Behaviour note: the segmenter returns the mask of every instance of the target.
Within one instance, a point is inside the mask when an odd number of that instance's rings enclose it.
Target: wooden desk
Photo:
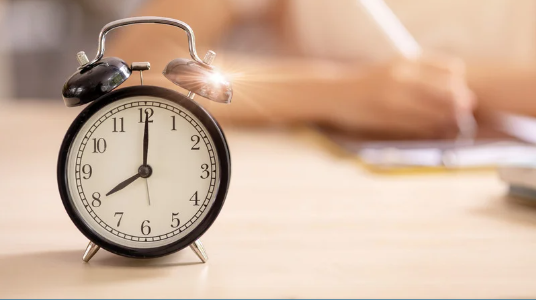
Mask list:
[[[76,110],[64,108],[59,104],[53,107],[28,105],[0,107],[0,200],[0,297],[318,297],[536,297],[536,208],[504,198],[505,187],[493,173],[461,173],[383,177],[369,174],[349,162],[331,155],[304,135],[280,131],[228,130],[234,167],[231,189],[221,216],[203,238],[210,258],[208,264],[201,264],[189,249],[166,258],[140,261],[115,256],[101,250],[88,265],[80,259],[87,242],[66,216],[57,191],[55,167],[57,151],[66,128],[75,116]]]

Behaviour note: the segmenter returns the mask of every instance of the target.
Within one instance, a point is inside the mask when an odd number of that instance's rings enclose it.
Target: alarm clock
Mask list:
[[[201,61],[196,52],[194,32],[186,23],[174,19],[158,17],[136,17],[118,20],[105,25],[100,32],[96,57],[91,62],[83,51],[78,53],[79,68],[64,84],[62,94],[67,108],[89,104],[76,118],[65,135],[59,154],[57,169],[57,179],[62,202],[70,218],[83,235],[90,240],[82,259],[87,263],[100,248],[119,255],[135,258],[152,258],[170,254],[190,246],[204,263],[209,259],[199,238],[209,229],[222,209],[230,183],[231,167],[230,153],[223,131],[211,114],[193,100],[196,94],[219,103],[230,103],[233,94],[231,84],[210,65],[216,54],[210,50]],[[133,62],[129,64],[117,57],[104,57],[106,34],[117,27],[145,23],[163,24],[177,27],[186,31],[191,59],[177,58],[168,63],[162,75],[175,84],[189,91],[187,95],[161,87],[143,85],[143,71],[150,69],[150,62]],[[140,85],[118,89],[133,73],[140,71]]]

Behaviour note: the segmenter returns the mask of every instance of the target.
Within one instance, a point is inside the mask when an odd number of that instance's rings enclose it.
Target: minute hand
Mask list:
[[[146,111],[145,120],[144,132],[143,145],[143,166],[147,166],[148,147],[149,141],[148,127],[149,119],[149,115]]]
[[[140,173],[137,174],[127,179],[119,184],[106,194],[106,196],[108,196],[120,190],[121,190],[133,182],[137,179],[141,177]]]

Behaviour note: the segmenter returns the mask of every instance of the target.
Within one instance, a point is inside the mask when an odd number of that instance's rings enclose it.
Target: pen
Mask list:
[[[366,10],[401,54],[408,59],[414,59],[419,58],[422,54],[422,49],[415,39],[383,0],[357,0]],[[472,113],[459,111],[456,116],[459,133],[457,137],[457,144],[461,143],[465,144],[473,142],[477,131],[477,123]]]

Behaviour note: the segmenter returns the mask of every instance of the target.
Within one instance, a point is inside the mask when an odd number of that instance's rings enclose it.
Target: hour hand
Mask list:
[[[142,176],[140,173],[137,174],[131,177],[120,183],[110,191],[105,195],[108,196],[120,190],[121,190]]]

